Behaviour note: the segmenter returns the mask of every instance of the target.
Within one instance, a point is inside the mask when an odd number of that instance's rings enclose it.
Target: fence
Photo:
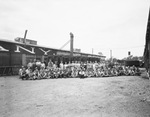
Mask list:
[[[0,66],[0,76],[5,76],[14,75],[18,75],[19,69],[22,67],[20,66]]]

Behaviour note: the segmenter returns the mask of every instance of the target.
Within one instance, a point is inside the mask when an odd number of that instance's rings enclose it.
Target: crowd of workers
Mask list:
[[[20,78],[24,80],[24,79],[29,80],[43,79],[62,78],[75,78],[80,77],[78,78],[95,77],[104,77],[117,76],[126,75],[124,76],[135,75],[140,75],[140,71],[138,67],[132,66],[132,67],[121,65],[116,65],[110,66],[103,63],[97,62],[98,61],[93,62],[89,61],[85,62],[75,61],[62,63],[64,62],[62,60],[58,66],[57,62],[53,63],[50,59],[49,62],[47,64],[44,62],[39,61],[34,59],[33,63],[32,61],[30,61],[25,68],[25,66],[22,66],[22,67],[19,71]]]

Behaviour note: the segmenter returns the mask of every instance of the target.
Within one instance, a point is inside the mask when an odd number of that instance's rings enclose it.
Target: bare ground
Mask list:
[[[32,80],[26,81],[18,80],[18,76],[14,77],[0,77],[0,117],[150,117],[150,80],[135,76],[131,76],[125,77],[126,76],[119,77],[97,78],[91,78],[81,79],[77,78],[59,79],[50,79],[31,81]]]

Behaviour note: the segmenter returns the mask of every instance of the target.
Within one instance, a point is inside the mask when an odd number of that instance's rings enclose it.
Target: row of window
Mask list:
[[[0,53],[0,66],[20,66],[24,63],[27,63],[25,64],[29,63],[30,60],[37,59],[41,61],[42,61],[42,56],[36,55],[27,55],[23,56],[22,54],[14,53],[9,53],[5,52],[7,53]],[[89,58],[72,57],[73,58],[58,56],[48,56],[50,57],[45,57],[45,62],[48,62],[50,58],[53,62],[57,61],[59,64],[62,60],[63,62],[76,61],[99,61],[99,59]],[[25,59],[22,57],[26,57]]]

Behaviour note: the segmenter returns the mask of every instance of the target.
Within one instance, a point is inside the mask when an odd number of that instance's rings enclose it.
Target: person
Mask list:
[[[86,71],[87,69],[87,62],[85,62],[84,61],[83,66],[85,69]]]
[[[56,68],[54,72],[54,77],[56,78],[60,77],[60,69],[58,68]]]
[[[41,63],[41,68],[44,68],[44,70],[46,66],[45,65],[44,61],[43,60]]]
[[[27,68],[23,67],[21,77],[22,80],[25,80],[27,77],[26,69]]]
[[[60,65],[60,69],[63,70],[64,66],[62,61],[61,60],[59,67]]]
[[[28,68],[32,69],[32,64],[33,66],[32,59],[30,59],[29,63],[27,65]]]
[[[60,69],[60,78],[64,78],[64,70],[62,69]]]
[[[92,69],[93,67],[94,72],[96,72],[96,62],[92,64]]]
[[[40,70],[41,64],[40,60],[37,60],[36,65],[38,69],[39,70]]]
[[[140,76],[141,73],[139,67],[137,67],[135,71],[135,75]]]
[[[45,61],[47,60],[44,60],[45,68],[48,66],[48,62]]]
[[[89,61],[87,61],[86,66],[87,69],[91,68],[90,67],[90,65]]]
[[[46,76],[45,77],[46,79],[50,79],[51,78],[50,73],[50,69],[49,71],[48,65],[45,70]]]
[[[74,63],[75,68],[76,67],[77,67],[78,62],[76,60]]]
[[[77,61],[76,66],[78,70],[81,66],[81,65],[80,61]]]
[[[66,69],[68,65],[67,62],[65,62],[64,67],[64,69]]]
[[[82,70],[79,70],[79,77],[81,78],[85,78],[86,76],[85,70],[84,69],[80,69]]]
[[[19,70],[19,78],[21,78],[23,73],[24,66],[22,66]]]
[[[27,80],[31,78],[31,74],[32,72],[29,66],[26,70],[26,80]]]
[[[69,61],[67,65],[67,66],[71,66],[73,64]]]
[[[39,79],[39,71],[37,67],[35,67],[35,70],[33,72],[33,79],[36,80],[34,79]]]
[[[75,66],[75,62],[73,61],[72,60],[71,66]],[[70,66],[70,61],[69,64]]]
[[[48,66],[49,69],[52,69],[53,67],[53,61],[52,63],[51,59],[49,59]]]
[[[46,78],[46,74],[47,75],[44,67],[41,67],[40,71],[39,72],[39,79],[43,79]]]
[[[34,59],[32,65],[32,71],[34,71],[36,67],[36,59]]]
[[[73,66],[71,68],[71,77],[74,78],[76,77],[76,68],[77,67]]]

